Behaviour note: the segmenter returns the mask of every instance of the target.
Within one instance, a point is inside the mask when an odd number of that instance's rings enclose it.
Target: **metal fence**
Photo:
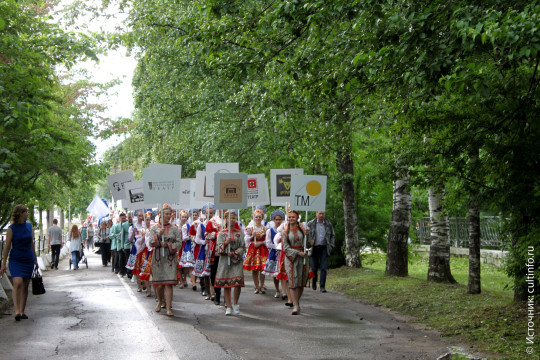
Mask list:
[[[5,236],[3,235],[1,235],[0,242],[0,264],[3,260],[3,254],[5,242]]]
[[[502,222],[500,217],[493,216],[491,217],[482,217],[480,221],[481,235],[481,248],[488,249],[500,249],[504,246],[505,235],[502,230]],[[450,240],[451,246],[468,248],[469,242],[468,219],[459,217],[451,217],[449,220]],[[430,220],[428,216],[419,220],[416,227],[416,231],[418,239],[421,244],[430,244]]]
[[[34,238],[34,241],[36,256],[49,253],[50,251],[47,240],[45,235],[39,236],[38,234],[38,236]],[[0,263],[3,259],[3,253],[5,245],[5,235],[1,235],[0,240]],[[65,244],[67,240],[67,236],[65,233],[62,237],[62,243]]]

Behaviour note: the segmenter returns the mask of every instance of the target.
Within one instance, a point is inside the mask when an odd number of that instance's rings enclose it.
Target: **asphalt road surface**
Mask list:
[[[254,295],[250,272],[246,272],[246,287],[241,291],[239,316],[224,316],[224,307],[218,307],[193,290],[175,288],[173,302],[174,318],[167,317],[164,310],[155,314],[156,299],[137,292],[136,284],[111,272],[109,267],[102,267],[99,256],[91,253],[87,270],[83,265],[79,271],[68,270],[68,257],[62,260],[58,270],[45,271],[44,278],[47,293],[40,296],[29,295],[27,310],[28,320],[15,321],[12,307],[0,316],[0,360],[23,359],[205,359],[435,359],[448,352],[449,343],[434,331],[419,329],[419,325],[411,324],[383,309],[362,304],[331,292],[324,294],[307,287],[302,298],[302,313],[298,316],[291,316],[291,309],[284,305],[284,301],[274,299],[273,281],[266,281],[267,293]]]

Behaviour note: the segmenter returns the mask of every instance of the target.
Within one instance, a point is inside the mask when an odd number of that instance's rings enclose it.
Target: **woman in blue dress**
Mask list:
[[[3,276],[6,270],[6,262],[9,254],[9,270],[12,278],[13,288],[12,294],[15,312],[15,320],[28,319],[25,310],[28,294],[28,287],[32,274],[34,268],[38,266],[34,248],[33,233],[31,224],[26,221],[28,218],[28,209],[23,205],[15,205],[12,215],[12,223],[7,230],[2,263],[0,269],[0,276]]]

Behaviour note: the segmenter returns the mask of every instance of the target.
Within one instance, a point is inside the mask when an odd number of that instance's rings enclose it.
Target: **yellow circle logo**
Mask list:
[[[306,186],[306,192],[309,194],[307,195],[314,196],[319,195],[321,191],[321,184],[317,181],[313,180],[309,182],[308,182]]]

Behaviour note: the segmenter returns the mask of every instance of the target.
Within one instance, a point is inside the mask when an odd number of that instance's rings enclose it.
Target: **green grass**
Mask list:
[[[482,263],[482,293],[477,295],[467,295],[468,259],[451,257],[451,271],[458,283],[453,285],[426,282],[428,263],[427,257],[415,256],[410,257],[409,278],[388,277],[384,275],[386,254],[370,254],[363,257],[363,269],[353,269],[344,267],[330,270],[327,288],[344,293],[346,295],[369,303],[381,305],[398,312],[415,317],[419,321],[439,330],[443,336],[458,336],[474,345],[476,351],[501,354],[508,359],[527,359],[531,358],[525,353],[525,343],[527,324],[526,304],[514,303],[513,294],[509,287],[511,281],[500,268]]]

